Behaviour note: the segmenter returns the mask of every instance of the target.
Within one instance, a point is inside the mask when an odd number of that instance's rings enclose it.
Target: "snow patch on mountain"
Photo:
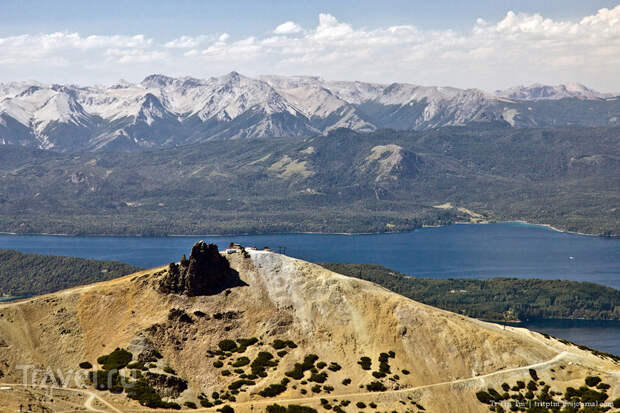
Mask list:
[[[201,79],[189,77],[175,78],[159,74],[147,76],[140,84],[121,80],[109,86],[48,85],[37,82],[13,82],[0,84],[0,119],[4,142],[37,143],[39,147],[66,151],[107,149],[126,150],[166,147],[217,139],[224,139],[323,134],[338,128],[347,128],[366,133],[381,128],[410,129],[419,130],[479,121],[506,122],[515,127],[546,124],[536,119],[537,113],[523,109],[519,104],[529,100],[555,100],[567,97],[577,97],[584,100],[601,99],[607,96],[578,84],[552,86],[536,85],[515,88],[490,94],[476,89],[460,89],[449,87],[429,87],[403,83],[386,84],[342,81],[328,81],[314,76],[262,76],[253,79],[232,71],[224,76]],[[553,119],[545,122],[556,124]]]
[[[578,83],[570,83],[552,86],[539,84],[533,84],[529,86],[520,86],[504,90],[499,90],[495,92],[496,96],[513,99],[526,100],[554,100],[567,98],[590,99],[601,99],[612,96],[611,94],[603,93],[596,91]]]

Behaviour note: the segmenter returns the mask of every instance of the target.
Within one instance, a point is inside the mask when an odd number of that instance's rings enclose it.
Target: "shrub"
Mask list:
[[[261,391],[258,394],[264,397],[274,397],[286,391],[287,387],[281,384],[272,384],[267,387]]]
[[[358,364],[365,370],[370,370],[371,366],[371,359],[368,357],[364,356],[363,358],[362,356],[358,362]]]
[[[243,356],[238,358],[232,363],[232,367],[241,367],[250,364],[250,359],[247,357]]]
[[[614,408],[620,408],[620,398],[618,398],[616,399],[612,402]]]
[[[585,378],[585,381],[586,385],[590,387],[594,387],[601,382],[601,381],[600,377],[594,376],[589,376]]]
[[[321,398],[320,401],[321,404],[328,404],[328,400],[323,398]]]
[[[293,370],[286,372],[285,371],[285,375],[294,379],[299,380],[303,378],[305,371],[310,370],[314,368],[314,363],[318,360],[318,356],[314,354],[310,354],[305,356],[303,363],[295,363]]]
[[[319,373],[312,373],[310,378],[309,381],[317,383],[323,383],[326,381],[328,377],[327,373],[323,372]]]
[[[331,362],[328,368],[331,371],[336,372],[340,370],[341,370],[342,367],[337,363],[335,362]]]
[[[266,409],[267,413],[287,413],[287,408],[284,407],[277,404],[272,404],[274,405],[268,405]]]
[[[228,405],[224,405],[219,409],[216,410],[222,413],[234,413],[234,409]]]
[[[325,362],[321,361],[316,364],[316,366],[318,369],[322,369],[326,367],[328,365]]]
[[[537,381],[539,380],[537,373],[535,369],[529,369],[529,373],[532,378],[532,380]]]
[[[343,385],[348,386],[351,382],[352,380],[349,378],[345,378],[342,382]]]
[[[144,370],[148,370],[148,369],[143,362],[136,361],[136,362],[129,363],[127,366],[128,369]]]
[[[317,393],[317,394],[321,392],[321,386],[317,384],[318,385],[314,385],[311,389],[311,390],[313,393]]]
[[[309,370],[313,368],[314,368],[314,363],[320,358],[315,354],[309,354],[304,357],[304,362],[303,360],[302,366],[304,370]]]
[[[200,405],[203,407],[208,407],[206,408],[212,407],[215,405],[209,401],[205,399],[201,399],[203,400],[200,400]]]
[[[527,385],[527,389],[531,391],[536,391],[538,387],[534,381],[530,380]]]
[[[395,352],[390,350],[388,353],[389,357],[391,358],[395,358]]]
[[[293,405],[289,405],[287,409],[287,413],[316,413],[318,412],[314,409],[306,406]]]
[[[496,390],[492,388],[488,388],[487,390],[488,392],[494,400],[498,402],[502,400],[503,398],[503,396],[499,394]]]
[[[127,397],[138,401],[142,405],[151,408],[165,408],[180,409],[180,406],[176,403],[166,402],[162,401],[160,397],[157,393],[148,383],[143,380],[138,380],[125,389]]]
[[[222,370],[221,373],[222,376],[230,376],[232,373],[231,374],[230,370]]]
[[[379,362],[388,362],[389,355],[386,353],[380,353],[379,358],[378,357]]]
[[[334,387],[328,385],[324,385],[323,388],[323,390],[327,392],[327,393],[331,393],[334,389]]]
[[[97,362],[102,365],[104,370],[111,370],[115,369],[119,370],[127,366],[127,364],[131,361],[133,357],[131,353],[124,349],[116,348],[113,352],[107,355],[102,356],[97,359]]]
[[[220,396],[218,392],[214,392],[212,393],[212,397],[214,400],[218,400],[220,397]]]
[[[250,386],[251,385],[255,385],[255,381],[251,380],[243,379],[232,382],[228,387],[229,390],[237,390],[246,385]]]
[[[221,350],[226,352],[227,351],[229,352],[237,349],[237,344],[234,340],[226,339],[219,342],[218,345]]]
[[[366,385],[366,389],[369,391],[383,391],[387,390],[384,384],[379,381],[375,381]]]
[[[262,377],[267,377],[266,368],[269,367],[273,367],[277,366],[277,362],[273,360],[274,356],[270,353],[266,352],[260,352],[251,364],[252,374]]]
[[[362,409],[366,408],[366,404],[363,402],[360,401],[356,403],[356,407]]]
[[[506,392],[510,390],[510,387],[508,383],[502,383],[501,385],[502,389]]]
[[[369,407],[373,408],[374,409],[378,406],[373,402],[372,401],[369,405]]]
[[[526,387],[524,382],[522,381],[516,381],[518,389],[524,389]]]
[[[287,345],[285,341],[278,339],[277,339],[272,343],[272,347],[277,350],[279,350],[284,349]]]
[[[243,338],[237,339],[237,341],[241,347],[249,347],[257,343],[258,343],[258,339],[255,337],[251,337],[253,338]]]
[[[388,374],[392,371],[390,371],[390,367],[388,363],[386,362],[380,362],[379,372],[380,371],[384,373]]]
[[[403,369],[402,372],[402,374],[407,375],[411,374],[410,373],[410,371],[406,369]]]
[[[373,377],[378,378],[382,378],[386,376],[386,374],[382,372],[380,372],[376,371],[372,373]]]
[[[491,404],[494,400],[494,399],[490,394],[485,391],[479,391],[475,393],[477,398],[481,403],[487,404]]]
[[[192,409],[197,409],[197,405],[194,402],[188,401],[184,403],[184,406]]]
[[[601,383],[597,385],[596,388],[600,390],[608,390],[610,387],[610,385],[605,383]]]
[[[176,375],[176,371],[172,368],[169,366],[165,366],[163,369],[163,371],[169,374]]]
[[[282,350],[277,352],[278,357],[283,357],[287,354],[289,353],[285,350]]]
[[[86,361],[79,363],[79,367],[83,369],[91,369],[93,367],[91,363],[87,361]]]
[[[220,368],[224,365],[222,361],[216,360],[218,361],[213,362],[213,366],[216,368]]]

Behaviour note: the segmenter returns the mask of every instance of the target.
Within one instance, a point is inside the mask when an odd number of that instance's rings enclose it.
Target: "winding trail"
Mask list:
[[[559,353],[551,359],[525,366],[506,369],[474,377],[460,379],[401,389],[382,392],[370,392],[350,393],[338,395],[336,394],[330,395],[331,398],[340,398],[344,397],[348,398],[361,397],[372,395],[374,397],[384,395],[405,393],[437,387],[462,383],[480,381],[490,377],[511,373],[523,371],[527,371],[530,369],[544,367],[551,364],[557,363],[571,353],[564,351]],[[231,407],[258,406],[277,403],[279,404],[302,403],[307,403],[311,401],[316,401],[326,397],[324,395],[311,397],[284,399],[265,399],[234,403],[228,403]],[[187,409],[179,410],[187,412],[201,412],[213,411],[220,407],[216,406],[211,408]],[[144,409],[131,409],[126,412],[142,412],[147,411]]]

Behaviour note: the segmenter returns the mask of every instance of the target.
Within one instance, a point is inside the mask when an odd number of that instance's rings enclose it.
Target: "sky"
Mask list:
[[[262,1],[179,0],[175,1],[109,0],[105,2],[24,0],[2,0],[0,15],[0,82],[35,80],[47,83],[110,84],[122,79],[135,82],[152,73],[203,78],[222,75],[234,70],[248,76],[264,74],[320,76],[332,80],[355,80],[387,83],[396,82],[493,90],[535,83],[553,84],[577,82],[604,92],[620,92],[620,1],[587,0],[481,0],[470,2],[451,0],[417,1],[413,0],[377,1],[364,0]]]

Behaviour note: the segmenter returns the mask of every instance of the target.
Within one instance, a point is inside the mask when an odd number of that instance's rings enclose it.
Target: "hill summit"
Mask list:
[[[213,244],[207,244],[201,241],[193,245],[189,260],[183,256],[179,263],[170,263],[165,275],[161,278],[159,286],[160,291],[167,293],[173,293],[191,296],[207,295],[227,286],[234,286],[237,280],[236,273],[230,267],[228,260],[220,255],[217,245]]]
[[[520,328],[506,327],[473,319],[412,301],[367,281],[336,274],[316,265],[269,251],[235,246],[221,255],[213,245],[197,243],[187,260],[100,283],[0,305],[0,365],[3,385],[13,390],[0,392],[0,405],[13,412],[24,402],[61,412],[78,408],[120,413],[149,411],[156,408],[236,412],[312,412],[322,410],[408,412],[487,412],[495,403],[567,398],[573,402],[594,399],[604,402],[620,397],[620,359]],[[67,379],[78,373],[85,378],[78,383]],[[21,387],[24,377],[36,386]],[[50,384],[57,386],[49,399]]]

